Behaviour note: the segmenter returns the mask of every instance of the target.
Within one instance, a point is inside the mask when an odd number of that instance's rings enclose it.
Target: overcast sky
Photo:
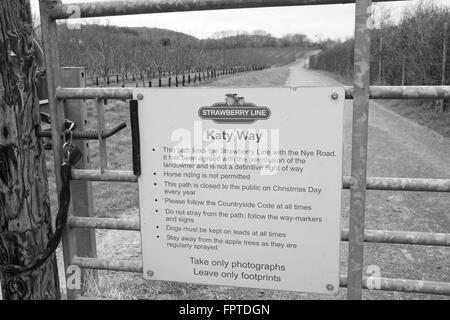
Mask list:
[[[243,30],[251,32],[258,29],[262,29],[278,37],[290,33],[302,33],[314,40],[320,38],[345,39],[351,37],[354,32],[354,4],[340,5],[303,6],[291,7],[224,10],[176,13],[169,13],[101,18],[95,19],[95,21],[102,24],[108,22],[113,25],[136,27],[153,27],[169,29],[186,33],[201,38],[208,38],[215,32],[227,30]],[[387,7],[393,10],[393,18],[398,18],[403,9],[416,5],[419,0],[412,1],[376,3],[376,7]],[[450,6],[450,0],[430,0],[444,5]],[[38,0],[31,0],[33,9],[37,11]],[[63,3],[77,3],[73,0],[62,0]],[[84,19],[81,21],[92,22],[92,19]],[[88,2],[86,0],[77,2]]]

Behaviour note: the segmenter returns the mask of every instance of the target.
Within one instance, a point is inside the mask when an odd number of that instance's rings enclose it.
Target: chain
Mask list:
[[[61,189],[59,195],[59,206],[55,224],[56,225],[55,232],[49,240],[45,249],[35,257],[32,261],[25,265],[6,264],[2,265],[0,263],[0,271],[15,274],[22,273],[35,270],[41,266],[56,250],[59,244],[65,227],[67,222],[70,199],[70,185],[72,164],[71,161],[71,153],[73,150],[73,130],[76,124],[72,123],[72,125],[69,125],[64,132],[63,157],[63,162],[60,169],[61,179]]]

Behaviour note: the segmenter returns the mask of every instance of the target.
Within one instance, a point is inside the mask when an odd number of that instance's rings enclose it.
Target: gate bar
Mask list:
[[[396,191],[411,191],[434,192],[450,192],[450,179],[432,179],[410,178],[395,178],[373,177],[367,177],[366,189],[371,190]],[[72,169],[72,179],[77,180],[99,181],[120,182],[137,182],[138,178],[134,175],[132,171],[106,170],[102,173],[98,170]],[[343,189],[351,189],[351,177],[346,175],[343,179]]]
[[[57,5],[50,13],[51,19],[67,19],[72,17],[75,12],[79,17],[86,18],[127,15],[174,12],[199,11],[208,10],[231,9],[269,7],[300,6],[309,5],[350,4],[355,3],[355,0],[181,0],[177,1],[169,0],[162,0],[158,1],[152,0],[123,0],[119,1],[106,1],[92,2],[61,4]],[[409,0],[374,0],[374,2],[382,2],[407,1]]]
[[[450,99],[450,86],[369,86],[369,98],[372,99]],[[352,99],[354,95],[353,92],[354,91],[353,87],[345,86],[346,94],[346,99]]]
[[[72,169],[72,179],[75,180],[103,181],[106,182],[137,182],[138,177],[134,175],[132,171],[107,170],[104,170],[103,173],[99,170],[90,170],[76,169]]]
[[[369,86],[369,99],[431,99],[435,100],[450,99],[450,86]],[[110,87],[108,88],[58,88],[56,93],[57,99],[117,99],[128,100],[133,99],[133,89],[129,88]],[[346,94],[346,99],[353,99],[354,95],[354,88],[349,86],[344,86]]]
[[[401,291],[406,292],[445,295],[450,295],[450,283],[420,280],[401,279],[393,278],[384,278],[364,277],[362,283],[361,289],[366,289],[373,288],[374,284],[379,283],[379,287],[372,290]],[[121,260],[112,260],[92,258],[88,258],[75,256],[72,260],[72,264],[84,268],[124,272],[143,273],[143,267],[141,262],[135,262],[137,263]],[[340,287],[348,287],[348,281],[346,275],[340,275]]]
[[[367,177],[366,182],[366,189],[371,190],[407,191],[437,192],[450,192],[450,179],[434,179],[412,178],[401,178],[379,177]],[[351,189],[351,177],[347,176],[343,178],[343,189]]]
[[[364,235],[364,242],[373,243],[405,244],[408,245],[416,245],[435,246],[450,247],[450,234],[440,233],[413,232],[401,231],[372,230],[365,230]],[[341,232],[341,241],[348,241],[349,230],[344,228]]]
[[[126,231],[139,231],[141,230],[140,226],[140,222],[138,220],[126,219],[104,218],[88,218],[70,217],[68,220],[68,225],[73,228],[99,229],[108,229]]]
[[[357,0],[355,7],[355,28],[354,61],[354,96],[353,103],[352,136],[351,173],[352,178],[350,198],[348,259],[348,282],[347,299],[352,300],[361,300],[362,296],[364,249],[364,233],[366,198],[367,156],[368,134],[369,101],[370,69],[370,33],[372,4],[372,0]]]
[[[128,272],[143,273],[143,269],[142,262],[136,263],[131,262],[124,260],[112,260],[108,259],[88,258],[84,257],[74,256],[71,261],[73,265],[76,265],[82,268],[116,271]]]
[[[96,99],[97,121],[98,139],[99,143],[100,165],[100,169],[101,173],[104,173],[107,168],[108,163],[107,158],[107,152],[106,141],[103,137],[103,135],[105,131],[105,114],[103,100],[101,99]]]
[[[56,98],[56,89],[62,84],[62,79],[58,47],[57,26],[56,21],[49,17],[49,10],[54,2],[47,0],[40,0],[39,7],[41,23],[41,29],[42,41],[44,49],[48,97],[48,101],[52,123],[51,129],[52,135],[52,145],[54,164],[57,195],[58,199],[62,184],[60,169],[62,162],[62,133],[65,128],[65,117],[64,102]],[[64,274],[66,282],[71,275],[67,273],[67,269],[77,249],[76,244],[76,234],[69,228],[65,226],[62,236],[62,240],[64,267]],[[67,296],[69,300],[75,299],[80,294],[80,290],[76,289],[67,289]],[[72,209],[69,209],[69,216],[72,215]]]
[[[394,291],[414,293],[430,294],[439,295],[450,295],[450,282],[442,282],[419,280],[404,279],[394,278],[383,278],[367,277],[363,277],[363,281],[362,288],[371,290]],[[344,275],[340,275],[340,287],[348,287],[348,278]],[[379,283],[379,287],[375,289],[376,283]]]
[[[450,246],[450,234],[440,233],[413,232],[397,231],[372,230],[366,230],[364,236],[364,242],[379,243],[401,244],[416,245],[439,246]],[[109,229],[127,231],[141,231],[139,220],[129,219],[99,218],[83,217],[70,217],[68,221],[68,225],[73,228],[98,229]],[[343,229],[341,232],[341,241],[348,241],[349,229]]]

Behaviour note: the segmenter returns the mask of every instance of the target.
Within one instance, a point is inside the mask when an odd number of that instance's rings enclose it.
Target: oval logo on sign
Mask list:
[[[271,112],[269,108],[265,106],[257,106],[252,103],[247,103],[243,97],[238,97],[237,94],[227,94],[226,96],[225,103],[216,103],[211,106],[204,106],[199,109],[199,118],[206,120],[211,120],[217,123],[243,123],[250,124],[255,122],[258,120],[266,120],[270,118]]]

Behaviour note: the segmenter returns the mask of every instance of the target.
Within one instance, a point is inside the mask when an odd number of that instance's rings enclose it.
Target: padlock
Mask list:
[[[65,152],[66,152],[67,156],[67,160],[72,166],[79,162],[83,155],[78,146],[72,143],[68,145]]]
[[[78,146],[73,143],[73,132],[69,130],[65,130],[67,131],[64,134],[64,144],[63,146],[64,160],[73,166],[74,165],[81,159],[82,155],[82,153]]]

